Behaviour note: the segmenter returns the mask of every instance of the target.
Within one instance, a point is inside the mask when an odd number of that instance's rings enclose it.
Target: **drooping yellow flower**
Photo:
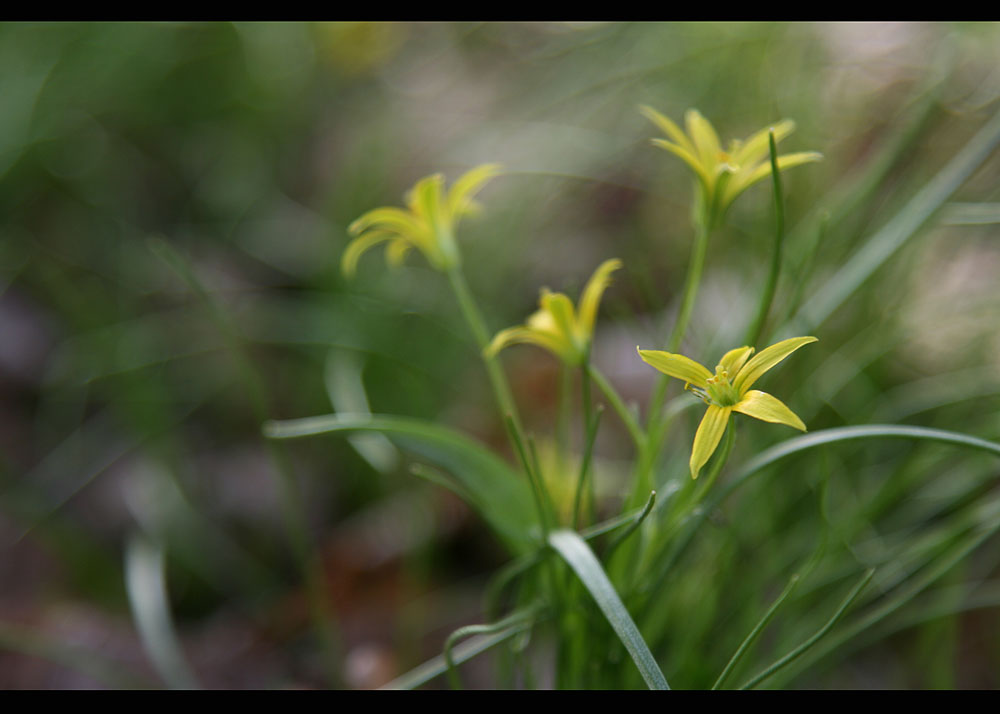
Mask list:
[[[675,154],[691,167],[697,177],[706,207],[714,217],[720,217],[736,197],[752,185],[771,174],[768,132],[773,130],[776,143],[791,133],[795,127],[794,121],[785,119],[773,126],[758,131],[745,141],[731,140],[728,151],[724,151],[713,125],[694,109],[689,109],[685,115],[686,134],[670,119],[648,106],[641,106],[640,111],[668,135],[669,139],[655,138],[651,143]],[[777,157],[779,172],[804,163],[820,160],[822,155],[816,152],[798,152]]]
[[[519,343],[535,344],[552,352],[567,364],[580,365],[586,359],[592,338],[598,307],[604,291],[611,284],[610,274],[623,266],[619,259],[608,259],[599,266],[584,288],[577,313],[572,302],[565,294],[552,292],[545,288],[541,290],[540,309],[530,316],[525,325],[505,329],[498,333],[486,349],[487,356],[492,356],[508,345]]]
[[[434,174],[420,179],[404,198],[408,210],[394,207],[382,207],[371,210],[354,221],[347,230],[357,238],[349,243],[342,257],[342,270],[348,277],[354,274],[358,260],[363,253],[377,244],[388,241],[387,258],[391,265],[399,265],[413,247],[418,248],[435,268],[446,271],[459,263],[459,255],[454,236],[454,230],[460,218],[480,208],[471,198],[485,183],[499,173],[500,165],[486,164],[474,168],[463,175],[445,193],[443,174]]]
[[[731,350],[724,355],[717,366],[714,375],[704,366],[682,355],[661,351],[636,349],[643,360],[665,374],[685,381],[685,388],[692,391],[709,405],[695,436],[690,463],[691,474],[694,479],[716,449],[728,423],[731,413],[735,411],[768,422],[785,424],[806,432],[806,426],[784,403],[767,393],[750,389],[763,374],[803,345],[817,341],[815,337],[807,336],[787,339],[770,346],[753,356],[754,348],[746,346]]]

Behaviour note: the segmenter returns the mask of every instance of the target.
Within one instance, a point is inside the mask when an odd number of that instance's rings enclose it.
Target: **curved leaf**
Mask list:
[[[592,595],[632,658],[650,689],[668,690],[669,686],[656,661],[597,558],[583,539],[575,531],[560,530],[551,533],[547,541],[558,552],[574,571]]]
[[[518,553],[527,550],[532,544],[531,535],[536,525],[529,486],[517,472],[487,449],[467,436],[450,428],[416,419],[387,415],[331,414],[292,420],[266,422],[262,428],[266,437],[277,439],[298,438],[338,432],[365,431],[383,433],[401,447],[419,455],[450,472],[457,482],[456,492],[471,498],[471,504]]]

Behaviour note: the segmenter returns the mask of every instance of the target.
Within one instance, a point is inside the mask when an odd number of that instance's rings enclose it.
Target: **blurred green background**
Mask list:
[[[154,542],[165,557],[170,603],[181,648],[200,686],[236,688],[308,688],[328,685],[282,514],[281,481],[268,456],[248,386],[210,308],[151,247],[164,240],[184,258],[241,335],[273,419],[351,410],[362,382],[373,412],[439,419],[503,450],[504,438],[478,358],[443,278],[416,255],[394,271],[373,250],[350,282],[338,270],[350,221],[376,205],[397,205],[416,179],[439,170],[451,180],[478,163],[501,162],[506,171],[480,195],[486,209],[459,229],[464,265],[492,330],[523,322],[543,285],[575,295],[600,261],[617,256],[626,264],[603,302],[594,358],[628,400],[644,404],[657,376],[635,357],[635,346],[661,344],[670,326],[689,256],[691,179],[686,166],[648,143],[658,132],[636,109],[647,103],[676,121],[696,106],[728,141],[787,116],[798,124],[781,151],[819,150],[825,160],[784,174],[790,233],[775,314],[793,311],[934,178],[994,112],[1000,92],[1000,25],[974,23],[458,23],[70,23],[0,25],[0,554],[0,688],[163,686],[133,622],[125,582],[127,554]],[[812,428],[875,422],[911,423],[1000,438],[1000,250],[996,227],[1000,161],[986,159],[938,215],[823,324],[818,347],[799,364],[795,409]],[[308,538],[321,552],[340,656],[335,687],[377,687],[438,652],[448,631],[479,619],[481,589],[507,556],[476,515],[451,494],[413,477],[394,448],[336,437],[292,443],[286,451],[304,497]],[[1000,616],[995,597],[983,607],[892,634],[786,684],[815,687],[994,687],[1000,684]],[[824,467],[833,504],[894,504],[870,513],[889,524],[841,534],[848,551],[943,516],[933,505],[953,491],[989,495],[998,471],[990,459],[894,443],[827,457]],[[740,339],[768,264],[772,225],[770,188],[765,181],[733,205],[722,240],[714,238],[686,352],[706,363]],[[504,355],[529,428],[545,433],[554,415],[556,360],[528,347]],[[736,540],[790,560],[815,548],[814,526],[782,525],[735,510]],[[780,494],[744,494],[743,512],[761,498],[788,523],[818,487],[817,460],[786,476]],[[631,454],[623,430],[607,418],[597,448],[609,503],[620,497],[617,464]],[[1000,542],[993,536],[953,582],[991,582],[1000,561]],[[666,661],[665,672],[698,687],[721,657]],[[492,686],[489,658],[465,672],[469,686]],[[784,580],[761,572],[764,608]],[[691,430],[678,430],[676,446],[684,468]],[[702,611],[708,622],[726,620],[717,602]],[[909,483],[901,472],[935,475]],[[743,552],[747,572],[760,565]]]

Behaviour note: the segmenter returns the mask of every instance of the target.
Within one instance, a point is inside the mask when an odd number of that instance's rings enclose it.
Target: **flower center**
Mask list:
[[[726,407],[735,406],[739,401],[739,395],[735,387],[731,384],[728,372],[720,367],[717,367],[715,376],[706,380],[706,386],[704,399],[709,403],[722,407]]]

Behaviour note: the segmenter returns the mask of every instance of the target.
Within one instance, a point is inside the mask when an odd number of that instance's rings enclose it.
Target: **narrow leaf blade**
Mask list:
[[[595,599],[599,607],[626,648],[650,689],[666,690],[670,688],[656,661],[601,565],[587,544],[575,531],[559,530],[549,534],[549,543],[571,567]]]

